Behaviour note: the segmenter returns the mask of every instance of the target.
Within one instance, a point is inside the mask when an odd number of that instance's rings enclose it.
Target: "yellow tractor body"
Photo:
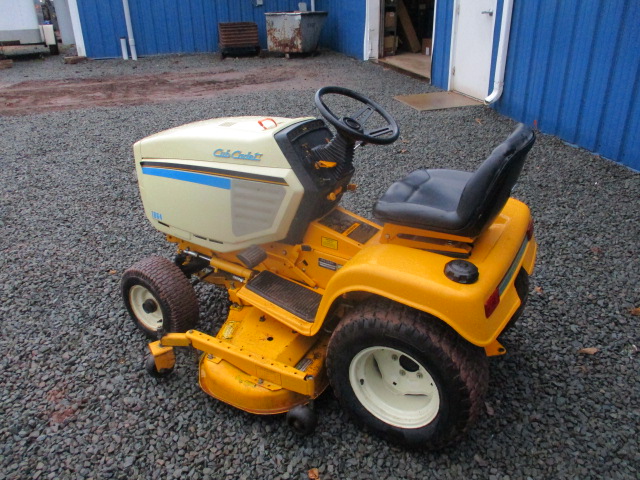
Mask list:
[[[315,101],[323,116],[338,130],[335,137],[322,120],[250,117],[224,118],[182,126],[141,140],[134,147],[137,174],[146,217],[178,249],[173,263],[155,256],[141,261],[125,272],[121,286],[126,307],[140,329],[157,340],[151,343],[147,369],[157,377],[172,371],[175,361],[174,347],[190,346],[202,352],[198,378],[204,392],[239,409],[258,414],[288,413],[288,423],[300,433],[311,433],[316,420],[308,405],[331,384],[345,409],[379,434],[408,445],[439,448],[456,440],[479,414],[487,381],[486,357],[506,353],[498,337],[521,314],[528,295],[528,278],[533,272],[537,249],[529,207],[509,196],[535,137],[529,128],[521,126],[473,173],[447,170],[418,170],[392,185],[374,207],[380,224],[339,207],[341,196],[357,187],[350,183],[357,142],[389,144],[399,136],[397,124],[382,107],[356,93],[336,86],[320,90]],[[217,332],[197,332],[198,302],[190,281],[211,283],[226,288],[230,304],[228,316]],[[336,117],[322,99],[332,93],[365,104],[353,116]],[[382,125],[365,126],[375,114],[383,118]]]

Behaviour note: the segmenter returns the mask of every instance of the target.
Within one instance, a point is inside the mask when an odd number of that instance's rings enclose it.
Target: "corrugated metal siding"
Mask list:
[[[364,41],[366,14],[366,0],[352,0],[348,1],[336,0],[316,0],[315,5],[317,10],[328,11],[328,16],[321,35],[320,41],[320,45],[356,58],[362,59],[364,54]]]
[[[450,56],[452,26],[453,22],[453,8],[454,0],[437,0],[437,10],[435,13],[435,35],[433,47],[431,78],[432,84],[438,87],[446,90],[448,89]]]
[[[217,22],[253,21],[258,25],[261,46],[266,48],[266,31],[265,12],[291,11],[297,9],[299,1],[293,0],[264,0],[263,7],[254,7],[250,0],[239,1],[235,0],[129,0],[134,35],[139,55],[217,51],[218,45]],[[127,36],[122,4],[122,0],[82,0],[78,5],[88,57],[96,58],[111,58],[121,56],[119,38]],[[349,10],[352,6],[345,5],[330,14],[329,18],[340,14],[340,10]],[[343,20],[338,27],[340,32],[346,31]],[[360,44],[364,30],[361,29]],[[318,6],[324,2],[316,2]]]
[[[78,1],[78,7],[87,56],[94,58],[109,58],[121,56],[119,38],[127,35],[122,5],[121,1],[89,0]]]
[[[541,131],[557,135],[566,140],[640,171],[640,53],[640,3],[635,0],[562,0],[516,0],[512,20],[511,35],[503,95],[496,107],[499,112],[529,124],[536,124]]]

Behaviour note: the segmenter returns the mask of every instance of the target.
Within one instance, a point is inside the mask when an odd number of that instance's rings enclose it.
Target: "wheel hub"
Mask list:
[[[363,129],[360,123],[356,120],[350,117],[343,117],[343,122],[349,127],[353,129],[358,131],[362,131]]]
[[[371,414],[388,424],[403,428],[420,428],[432,422],[438,414],[440,403],[440,397],[437,384],[427,369],[412,357],[401,351],[391,348],[379,346],[362,350],[351,361],[349,372],[350,382],[354,392],[360,402]]]
[[[142,307],[145,313],[150,314],[155,312],[158,308],[158,306],[154,299],[146,299],[142,305]]]

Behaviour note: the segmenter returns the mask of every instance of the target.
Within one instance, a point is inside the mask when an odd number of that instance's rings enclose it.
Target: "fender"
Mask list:
[[[519,234],[502,235],[496,231],[493,240],[489,234],[486,241],[479,241],[474,248],[474,252],[469,259],[479,268],[480,276],[476,283],[468,285],[456,283],[444,275],[444,267],[453,258],[442,255],[393,244],[379,244],[364,249],[337,271],[329,282],[318,310],[315,323],[320,325],[337,299],[349,293],[362,292],[374,294],[424,312],[445,322],[469,342],[481,347],[492,345],[521,304],[513,282],[516,274],[522,268],[531,273],[537,247],[535,240],[524,240],[527,214],[516,230]],[[485,303],[509,271],[514,272],[508,286],[502,293],[499,305],[487,319],[484,308]],[[502,225],[513,234],[507,225],[512,222],[507,221]],[[523,248],[521,257],[517,259],[518,251]],[[515,258],[517,264],[510,270]]]

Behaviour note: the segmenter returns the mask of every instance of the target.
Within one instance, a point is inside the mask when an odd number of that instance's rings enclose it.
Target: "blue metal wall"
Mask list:
[[[316,0],[316,9],[330,12],[320,38],[320,44],[331,49],[362,60],[364,53],[364,40],[366,16],[366,0]]]
[[[503,95],[495,107],[499,112],[577,145],[638,170],[640,165],[640,3],[636,0],[515,0],[512,21]],[[432,84],[447,90],[450,62],[451,32],[454,0],[439,0],[436,15],[436,33],[432,71]],[[494,49],[492,64],[494,70],[503,0],[498,0]]]
[[[218,50],[217,22],[240,21],[252,21],[257,23],[262,47],[266,48],[266,31],[265,12],[292,11],[298,8],[299,0],[264,0],[264,6],[254,8],[252,0],[129,0],[133,28],[138,55],[147,55],[173,53],[212,52]],[[87,54],[91,58],[113,58],[121,55],[119,38],[127,36],[121,0],[79,0],[78,4]],[[330,11],[320,41],[321,45],[362,59],[365,16],[365,0],[342,2],[338,0],[317,0],[315,9]]]
[[[120,49],[119,38],[127,36],[122,3],[117,1],[93,0],[77,0],[78,7],[87,56],[94,58],[116,57],[120,55]]]
[[[453,20],[453,0],[437,0],[437,7],[434,18],[435,26],[435,33],[433,41],[431,80],[432,84],[445,90],[448,89],[450,59],[451,39]]]
[[[529,124],[535,124],[541,131],[557,135],[567,141],[639,170],[640,169],[640,3],[636,0],[515,0],[504,92],[496,107],[499,112]]]

